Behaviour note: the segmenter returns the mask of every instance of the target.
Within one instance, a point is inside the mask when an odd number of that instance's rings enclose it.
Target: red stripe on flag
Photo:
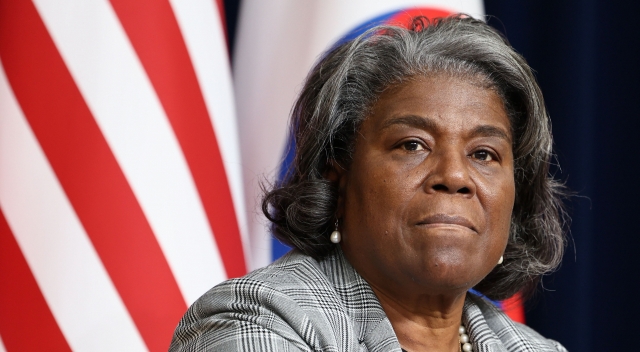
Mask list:
[[[157,93],[174,131],[186,159],[197,188],[215,238],[228,277],[237,277],[245,274],[246,270],[241,239],[228,181],[215,134],[190,58],[176,19],[168,2],[152,0],[110,0]]]
[[[227,23],[225,15],[225,11],[224,2],[223,0],[215,0],[216,5],[216,9],[220,18],[221,23],[225,37],[225,41],[227,45],[227,49],[229,47],[228,42],[228,32]]]
[[[0,208],[0,318],[0,332],[5,348],[9,351],[72,351],[56,322],[39,288],[3,214]]]
[[[156,239],[124,175],[55,46],[33,4],[25,0],[0,0],[0,54],[10,83],[33,131],[121,297],[149,349],[155,351],[167,350],[175,326],[187,307]]]
[[[438,18],[447,17],[453,14],[453,13],[446,10],[430,7],[415,7],[413,8],[405,9],[399,12],[388,20],[387,24],[399,26],[411,29],[413,26],[413,19],[422,16],[426,17],[431,20]]]
[[[505,313],[514,321],[525,324],[525,316],[524,307],[521,295],[518,293],[513,296],[501,302],[502,308]]]

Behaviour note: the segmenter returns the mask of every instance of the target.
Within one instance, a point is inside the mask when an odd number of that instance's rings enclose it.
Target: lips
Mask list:
[[[426,217],[419,222],[418,225],[456,225],[465,227],[470,229],[475,232],[478,232],[471,221],[464,217],[456,215],[439,214],[435,214]]]

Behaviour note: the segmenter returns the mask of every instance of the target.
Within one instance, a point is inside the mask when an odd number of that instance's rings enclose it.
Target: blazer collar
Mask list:
[[[333,284],[351,319],[354,329],[358,336],[358,343],[365,346],[367,351],[401,351],[399,343],[391,324],[369,284],[360,276],[346,259],[340,247],[336,245],[336,250],[320,263],[325,273]]]
[[[336,246],[335,250],[320,262],[322,269],[334,286],[351,320],[360,344],[365,346],[367,351],[401,351],[400,345],[391,324],[369,284],[358,274],[345,257],[340,247]],[[491,303],[469,292],[465,301],[462,320],[468,332],[475,351],[494,352],[507,352],[502,341],[494,331],[499,331],[510,333],[517,331],[517,327],[496,307]]]

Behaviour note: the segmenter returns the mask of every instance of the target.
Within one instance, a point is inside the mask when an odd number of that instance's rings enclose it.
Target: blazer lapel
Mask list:
[[[396,335],[377,298],[367,282],[360,276],[345,258],[339,246],[334,253],[323,264],[325,272],[333,284],[344,305],[351,320],[355,331],[358,336],[358,341],[361,351],[401,351]]]

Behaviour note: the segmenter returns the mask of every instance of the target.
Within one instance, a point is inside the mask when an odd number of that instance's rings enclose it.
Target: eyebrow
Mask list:
[[[507,141],[511,142],[511,138],[509,134],[502,129],[491,125],[482,125],[477,127],[471,132],[471,136],[474,137],[478,136],[483,137],[496,137],[504,139]]]
[[[426,130],[437,130],[437,124],[432,119],[415,115],[404,115],[386,120],[381,127],[381,129],[385,129],[394,125],[406,125]]]
[[[394,125],[405,125],[429,131],[436,131],[439,129],[436,122],[431,118],[414,115],[406,115],[389,119],[382,124],[381,129],[385,129]],[[509,133],[498,127],[490,125],[480,125],[473,129],[470,134],[473,137],[495,137],[503,139],[511,143],[511,137]]]

